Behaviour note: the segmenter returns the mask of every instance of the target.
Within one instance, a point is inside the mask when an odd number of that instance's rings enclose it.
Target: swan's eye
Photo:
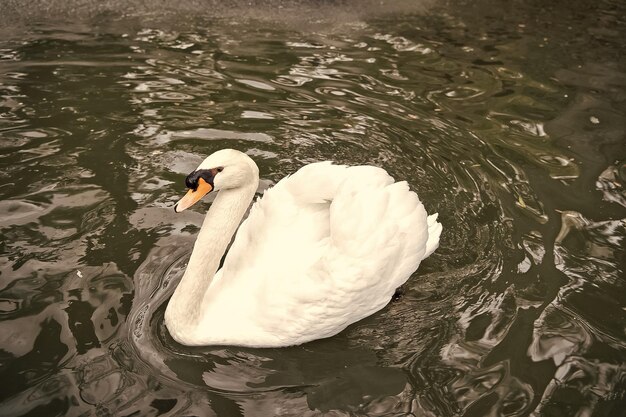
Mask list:
[[[224,169],[224,167],[217,167],[217,172],[222,172]]]

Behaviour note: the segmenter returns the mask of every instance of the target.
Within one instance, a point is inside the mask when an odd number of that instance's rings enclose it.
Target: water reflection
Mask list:
[[[7,384],[0,392],[1,415],[368,415],[507,416],[546,415],[616,415],[623,400],[626,359],[623,280],[625,219],[623,124],[625,76],[616,56],[621,7],[607,0],[588,6],[500,5],[484,0],[474,6],[434,9],[429,15],[365,16],[359,13],[329,29],[327,21],[305,26],[225,19],[178,20],[172,16],[83,17],[86,23],[68,25],[30,24],[0,43],[1,226],[0,257],[0,371]],[[303,164],[324,159],[384,166],[395,178],[406,179],[445,226],[441,247],[406,285],[401,298],[333,338],[286,349],[186,348],[173,342],[163,324],[163,308],[182,273],[206,206],[177,215],[170,209],[181,193],[181,179],[207,154],[224,146],[245,150],[259,163],[262,179],[259,193]],[[598,13],[599,25],[569,11],[589,6]]]
[[[16,383],[5,386],[2,392],[3,399],[7,400],[7,410],[24,412],[39,404],[47,412],[63,402],[67,407],[67,390],[71,388],[84,395],[81,384],[75,380],[81,375],[81,363],[85,363],[102,353],[102,345],[119,336],[118,331],[130,308],[132,283],[113,263],[100,267],[83,267],[70,273],[44,279],[29,278],[18,280],[2,291],[2,298],[11,299],[21,293],[26,305],[20,310],[21,315],[0,322],[4,336],[2,343],[6,348],[5,366],[3,370],[4,377]],[[31,285],[31,291],[38,289],[36,298],[30,300],[23,292],[27,283]],[[59,399],[47,405],[51,397]],[[23,392],[25,386],[30,388]]]

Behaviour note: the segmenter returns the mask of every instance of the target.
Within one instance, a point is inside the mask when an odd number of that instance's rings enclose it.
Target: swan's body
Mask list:
[[[253,206],[248,217],[240,226],[222,268],[218,271],[219,262],[249,205],[258,186],[258,167],[247,155],[233,150],[222,150],[211,155],[188,178],[188,185],[213,183],[208,189],[220,190],[203,223],[185,273],[166,309],[165,323],[174,339],[185,345],[234,345],[258,347],[276,347],[294,345],[335,335],[351,324],[383,308],[390,300],[397,288],[407,281],[422,260],[437,248],[442,228],[434,215],[428,216],[416,194],[410,191],[406,182],[395,182],[383,169],[370,166],[347,167],[324,162],[307,165],[266,192]],[[179,209],[184,209],[199,199],[194,193],[202,194],[199,188],[179,202]]]

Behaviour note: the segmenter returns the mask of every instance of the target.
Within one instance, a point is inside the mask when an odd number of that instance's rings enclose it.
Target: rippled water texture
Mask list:
[[[197,1],[179,1],[173,10],[158,2],[115,3],[65,2],[3,3],[0,43],[0,416],[145,416],[149,415],[212,416],[621,416],[626,411],[626,290],[625,286],[626,164],[626,9],[624,1],[479,2],[403,2],[395,8],[374,2],[256,2],[250,7],[217,10]],[[328,159],[347,164],[374,164],[407,181],[445,226],[440,247],[407,282],[402,298],[335,337],[288,349],[188,348],[175,344],[162,324],[165,305],[184,268],[208,202],[178,215],[170,207],[184,193],[184,177],[203,157],[224,146],[244,150],[260,164],[262,190],[306,163]]]

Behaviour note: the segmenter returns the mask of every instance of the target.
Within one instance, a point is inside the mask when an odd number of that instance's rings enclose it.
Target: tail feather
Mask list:
[[[437,221],[438,213],[433,214],[428,216],[427,220],[428,228],[428,239],[426,245],[426,251],[423,257],[424,259],[430,255],[438,248],[439,244],[440,237],[442,230],[442,225]]]

